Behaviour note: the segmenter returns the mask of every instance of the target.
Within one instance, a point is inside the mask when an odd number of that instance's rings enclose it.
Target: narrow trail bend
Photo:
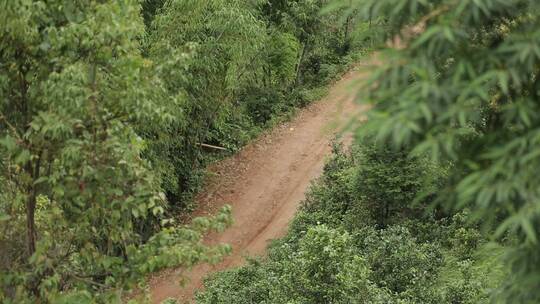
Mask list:
[[[204,239],[210,244],[229,243],[234,251],[218,265],[201,264],[186,272],[180,269],[169,271],[153,278],[150,283],[152,299],[152,303],[159,303],[168,298],[178,299],[181,303],[192,302],[195,291],[201,287],[203,278],[211,273],[243,264],[245,255],[263,255],[269,240],[283,236],[301,201],[312,180],[321,174],[326,156],[331,152],[330,142],[336,133],[340,133],[353,117],[358,117],[365,109],[354,103],[354,94],[350,87],[357,79],[361,78],[361,72],[351,71],[331,87],[327,96],[302,110],[290,121],[275,128],[244,148],[237,154],[212,166],[210,170],[216,176],[198,198],[198,209],[194,215],[205,215],[210,214],[225,204],[232,205],[234,225],[222,233],[212,233]],[[183,289],[178,283],[181,274],[190,280]],[[342,140],[347,144],[351,142],[351,135],[345,133]]]

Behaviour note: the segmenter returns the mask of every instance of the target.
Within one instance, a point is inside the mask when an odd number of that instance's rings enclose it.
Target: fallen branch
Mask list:
[[[221,147],[208,144],[201,143],[197,143],[198,146],[199,144],[199,146],[208,148],[220,150],[224,151],[228,151],[228,149],[226,148]]]

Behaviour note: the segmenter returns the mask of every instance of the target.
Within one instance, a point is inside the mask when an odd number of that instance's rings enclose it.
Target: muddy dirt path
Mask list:
[[[342,132],[353,117],[357,117],[365,110],[354,103],[354,95],[351,87],[361,76],[361,72],[351,71],[333,85],[326,97],[301,110],[292,120],[277,127],[247,146],[234,156],[210,167],[210,171],[214,173],[214,178],[198,198],[199,208],[194,215],[203,215],[210,214],[226,203],[232,206],[234,223],[232,227],[219,234],[210,234],[204,240],[210,244],[227,243],[232,246],[234,252],[221,263],[213,266],[205,264],[199,265],[188,271],[178,269],[163,273],[151,280],[152,303],[159,303],[168,298],[178,299],[180,303],[192,302],[195,291],[201,287],[203,278],[213,272],[240,265],[245,261],[245,255],[263,255],[269,240],[283,236],[301,201],[312,180],[321,174],[325,159],[331,150],[330,143],[335,134],[342,133],[342,140],[347,144],[351,142],[351,134]],[[190,280],[185,287],[181,288],[178,283],[181,273]]]

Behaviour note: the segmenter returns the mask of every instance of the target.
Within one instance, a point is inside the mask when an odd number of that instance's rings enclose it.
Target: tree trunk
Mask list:
[[[36,196],[35,189],[32,189],[28,197],[26,205],[26,215],[27,221],[26,225],[27,231],[27,243],[28,257],[32,256],[35,252],[36,248],[35,247],[36,239],[35,216],[36,200]]]
[[[28,257],[32,256],[36,250],[36,241],[37,235],[35,221],[35,213],[37,201],[37,186],[34,182],[39,178],[40,174],[41,157],[41,153],[39,153],[39,158],[35,161],[35,165],[30,161],[27,166],[26,169],[28,173],[32,178],[32,182],[29,186],[28,191],[28,195],[26,203],[26,221],[27,239],[27,243]]]
[[[297,86],[301,84],[301,79],[300,73],[301,75],[301,67],[303,63],[304,58],[307,51],[307,44],[302,44],[302,52],[297,65],[296,72],[295,85]]]
[[[346,54],[350,49],[351,42],[350,35],[351,29],[352,15],[348,15],[344,24],[344,42],[341,49],[342,55]],[[352,5],[351,0],[349,4],[351,7]]]

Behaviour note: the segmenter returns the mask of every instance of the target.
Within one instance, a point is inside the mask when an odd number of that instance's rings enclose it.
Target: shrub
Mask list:
[[[331,229],[322,225],[310,228],[307,232],[298,242],[298,250],[291,251],[291,247],[285,243],[273,247],[269,260],[262,263],[253,261],[248,265],[232,271],[227,271],[217,275],[211,280],[206,282],[206,290],[197,296],[198,303],[335,303],[383,303],[389,297],[384,290],[380,290],[369,281],[370,270],[367,266],[366,260],[354,253],[350,236],[346,233]]]
[[[357,245],[369,262],[370,265],[373,270],[371,279],[381,287],[385,287],[394,292],[399,293],[403,292],[417,285],[426,284],[436,277],[438,268],[442,265],[443,261],[441,249],[438,245],[427,243],[418,243],[416,239],[410,233],[407,228],[400,226],[391,226],[386,229],[380,230],[375,230],[368,228],[364,229],[356,235]]]

